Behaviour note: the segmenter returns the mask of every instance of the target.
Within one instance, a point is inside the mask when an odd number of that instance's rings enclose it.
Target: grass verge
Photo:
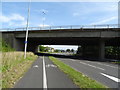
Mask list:
[[[73,81],[75,84],[81,88],[107,88],[107,87],[96,81],[91,79],[90,78],[75,70],[69,66],[65,64],[61,61],[52,56],[49,56],[49,58],[52,62],[58,66],[58,68],[68,75]]]
[[[4,40],[3,41],[1,37],[0,40],[0,51],[4,52],[15,51],[15,49],[11,48],[9,44],[7,44]]]
[[[35,55],[31,52],[27,52],[27,57],[28,58],[24,59],[24,52],[18,52],[14,51],[16,52],[3,52],[2,55],[2,65],[0,69],[2,70],[2,88],[13,88],[14,84],[19,80],[28,69],[35,60],[36,60],[37,56]]]
[[[115,61],[117,62],[111,62],[115,64],[120,64],[120,61]]]

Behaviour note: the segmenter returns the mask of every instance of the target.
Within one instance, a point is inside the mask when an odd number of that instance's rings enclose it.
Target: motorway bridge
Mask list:
[[[82,47],[82,55],[87,57],[87,55],[94,56],[100,59],[104,59],[105,55],[105,46],[120,46],[120,43],[118,43],[120,40],[120,29],[117,24],[112,24],[114,25],[93,25],[79,26],[81,25],[75,26],[61,26],[43,27],[30,27],[28,28],[29,32],[28,39],[28,46],[27,51],[31,51],[36,52],[38,49],[38,45],[77,45]],[[26,33],[26,28],[18,28],[14,29],[1,29],[2,34],[2,38],[8,43],[9,43],[11,47],[16,49],[18,51],[23,51],[24,49],[24,45]],[[91,50],[88,49],[92,48],[91,49]]]

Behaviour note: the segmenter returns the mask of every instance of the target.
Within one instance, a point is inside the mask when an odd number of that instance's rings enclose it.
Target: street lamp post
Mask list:
[[[28,32],[29,22],[30,12],[30,8],[31,0],[30,1],[28,7],[28,15],[27,19],[26,32],[25,42],[24,55],[24,60],[26,57],[27,45],[28,41],[27,43],[28,36]]]

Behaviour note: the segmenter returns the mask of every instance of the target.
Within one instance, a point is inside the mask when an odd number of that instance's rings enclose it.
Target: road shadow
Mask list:
[[[103,60],[95,58],[86,58],[74,55],[63,55],[57,54],[43,53],[35,53],[36,55],[41,56],[53,56],[57,58],[65,58],[69,60],[69,59],[78,60],[83,60],[90,61],[103,62],[112,62],[115,61],[113,62],[118,61],[120,60],[105,59]]]

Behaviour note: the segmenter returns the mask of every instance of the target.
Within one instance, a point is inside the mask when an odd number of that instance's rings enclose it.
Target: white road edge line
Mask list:
[[[99,73],[106,77],[116,82],[120,82],[120,79],[117,78],[103,73]]]
[[[105,70],[105,69],[98,67],[88,64],[83,62],[79,62],[79,63],[90,66],[101,70]]]
[[[43,58],[43,88],[46,90],[47,90],[47,79],[45,66],[44,55]]]

